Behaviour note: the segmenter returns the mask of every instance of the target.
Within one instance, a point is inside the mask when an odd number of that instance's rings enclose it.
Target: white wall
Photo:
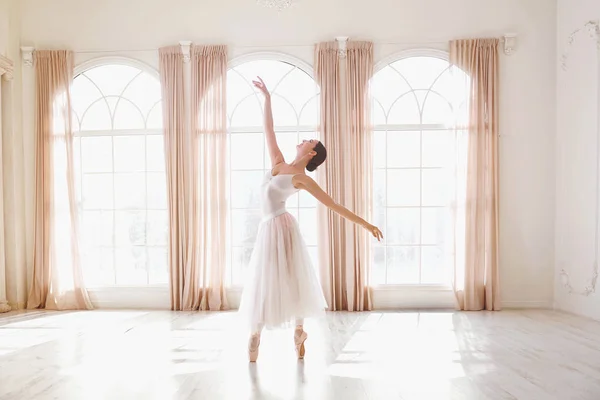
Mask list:
[[[567,293],[559,274],[562,269],[566,270],[570,276],[571,285],[579,291],[589,284],[595,257],[595,218],[597,211],[596,197],[597,173],[597,142],[600,129],[598,125],[600,109],[599,87],[600,83],[600,52],[596,48],[596,43],[586,32],[576,36],[567,61],[567,71],[563,71],[557,60],[557,130],[556,153],[556,267],[555,306],[560,309],[594,318],[600,319],[600,298],[598,294],[587,297]],[[557,32],[558,58],[564,52],[570,34],[590,20],[600,20],[600,3],[596,0],[558,0],[558,27]]]
[[[26,301],[27,289],[27,265],[25,259],[26,250],[25,245],[25,210],[23,206],[25,199],[23,172],[23,135],[21,127],[21,68],[19,48],[20,28],[20,12],[18,0],[0,0],[0,53],[14,62],[13,78],[12,82],[3,82],[2,88],[3,104],[2,161],[3,191],[4,225],[5,256],[7,295],[9,303],[12,307],[23,307]]]
[[[554,120],[548,117],[555,113],[555,66],[556,2],[545,0],[369,0],[302,0],[297,8],[280,14],[257,7],[255,0],[102,0],[21,0],[22,14],[21,43],[39,48],[65,48],[84,52],[77,55],[78,63],[97,56],[118,54],[132,56],[157,66],[156,48],[189,39],[197,43],[223,43],[229,45],[233,56],[256,51],[283,51],[313,64],[313,44],[342,35],[374,41],[376,45],[376,61],[405,49],[423,47],[447,49],[447,41],[456,38],[498,36],[507,32],[519,33],[519,46],[515,55],[501,58],[501,138],[500,142],[501,216],[501,273],[503,298],[505,306],[550,306],[552,301],[554,254]],[[30,85],[24,81],[24,129],[27,135],[33,134],[28,99],[32,99]]]

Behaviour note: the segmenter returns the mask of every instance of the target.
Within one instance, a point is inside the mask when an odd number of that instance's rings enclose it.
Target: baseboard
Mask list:
[[[553,303],[550,301],[502,301],[501,304],[503,309],[553,309]]]

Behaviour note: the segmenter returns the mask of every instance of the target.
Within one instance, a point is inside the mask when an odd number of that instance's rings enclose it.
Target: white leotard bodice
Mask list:
[[[298,192],[298,189],[294,187],[292,181],[294,174],[281,174],[274,176],[269,172],[265,177],[261,187],[261,196],[263,220],[267,220],[283,214],[287,212],[286,207],[286,202],[289,197]]]

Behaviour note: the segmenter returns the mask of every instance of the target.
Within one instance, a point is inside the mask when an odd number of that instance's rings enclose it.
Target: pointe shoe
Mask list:
[[[295,335],[294,337],[296,354],[298,359],[303,359],[305,355],[305,346],[304,344],[308,336],[306,332],[302,330],[302,332],[299,336]]]
[[[254,362],[256,362],[259,354],[260,338],[260,336],[252,336],[250,339],[249,343],[248,348],[249,361],[253,363]]]

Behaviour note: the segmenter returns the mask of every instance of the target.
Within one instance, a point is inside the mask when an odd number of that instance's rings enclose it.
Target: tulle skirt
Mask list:
[[[327,305],[298,224],[294,217],[287,212],[265,221],[260,224],[256,242],[250,262],[239,311],[249,329],[265,328],[270,329],[291,326],[297,319],[323,316]]]

